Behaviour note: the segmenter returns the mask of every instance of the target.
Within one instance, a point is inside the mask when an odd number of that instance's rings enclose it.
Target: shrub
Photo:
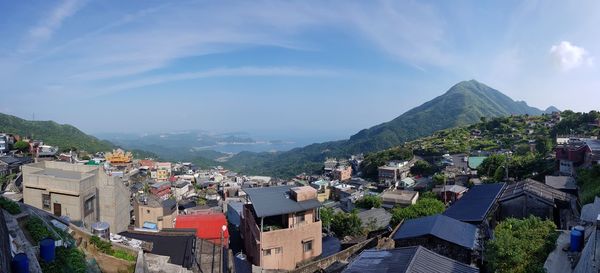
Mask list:
[[[382,203],[382,198],[378,196],[370,195],[365,195],[364,197],[356,201],[355,205],[360,208],[366,209],[379,208],[381,207]]]
[[[112,248],[112,244],[109,242],[101,239],[97,236],[93,236],[90,240],[90,243],[96,247],[100,252],[110,255],[112,255],[114,254],[114,250]]]
[[[30,216],[25,225],[25,226],[31,237],[36,243],[44,239],[49,237],[54,238],[53,233],[49,230],[48,229],[44,223],[40,218],[32,216]]]
[[[433,215],[441,213],[446,209],[444,203],[436,199],[428,198],[421,198],[415,204],[405,208],[396,208],[392,209],[392,218],[391,225],[395,226],[400,223],[404,219],[412,219],[427,216]]]
[[[21,213],[21,209],[19,205],[15,202],[6,198],[2,197],[0,197],[0,208],[4,209],[11,214],[13,214],[13,215]]]
[[[349,213],[337,212],[333,217],[331,224],[331,230],[335,233],[337,237],[342,238],[346,236],[352,236],[361,235],[363,230],[362,229],[362,223],[360,219],[356,213]]]
[[[124,260],[129,261],[136,261],[136,257],[123,250],[115,250],[113,254],[114,257]]]
[[[43,273],[86,273],[87,269],[87,266],[84,253],[80,250],[76,248],[68,248],[60,247],[56,249],[56,260],[50,263],[46,263],[40,260],[40,264]]]

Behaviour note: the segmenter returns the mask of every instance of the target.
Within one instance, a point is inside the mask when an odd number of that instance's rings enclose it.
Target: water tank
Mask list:
[[[19,253],[13,257],[12,263],[12,273],[29,273],[29,263],[27,255],[24,253]]]
[[[579,252],[582,248],[581,242],[583,241],[583,234],[579,231],[575,229],[573,229],[571,230],[570,239],[570,251],[573,252]]]
[[[93,224],[92,224],[91,228],[92,230],[92,234],[96,235],[107,240],[110,240],[110,225],[106,222],[97,222]]]
[[[50,238],[47,238],[42,240],[39,244],[40,248],[40,256],[42,260],[48,263],[53,262],[55,259],[55,243],[54,239]]]

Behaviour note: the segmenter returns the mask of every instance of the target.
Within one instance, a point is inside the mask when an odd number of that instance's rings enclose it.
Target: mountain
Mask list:
[[[527,105],[524,101],[515,101],[501,92],[474,80],[460,82],[453,86],[445,93],[419,106],[408,111],[392,120],[361,131],[345,140],[315,144],[281,153],[240,153],[227,160],[230,167],[249,174],[260,174],[289,177],[301,172],[312,172],[320,169],[323,161],[326,157],[346,157],[352,154],[373,152],[389,148],[431,134],[436,131],[454,127],[472,124],[478,122],[483,118],[525,114],[532,115],[542,115],[544,111]]]
[[[550,114],[554,112],[560,112],[560,111],[557,107],[553,106],[549,106],[551,107],[545,108],[547,109],[543,111],[545,112],[543,113]]]
[[[10,115],[0,113],[0,132],[15,134],[22,136],[31,136],[32,138],[42,140],[46,144],[58,147],[62,149],[67,149],[73,147],[90,152],[108,151],[116,147],[111,143],[86,134],[73,126],[64,124],[59,124],[53,121],[32,121],[26,120]]]

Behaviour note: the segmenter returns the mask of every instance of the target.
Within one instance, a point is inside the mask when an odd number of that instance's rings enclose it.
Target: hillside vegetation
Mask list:
[[[116,147],[111,143],[86,134],[73,126],[65,124],[59,124],[53,121],[32,121],[26,120],[13,116],[0,113],[0,132],[16,134],[22,136],[29,136],[35,139],[43,140],[45,144],[59,147],[62,150],[73,148],[90,152],[108,151]]]
[[[310,145],[285,152],[273,153],[240,153],[229,160],[226,165],[239,171],[250,174],[259,174],[289,177],[302,172],[312,173],[320,169],[325,158],[330,157],[346,157],[352,154],[375,152],[400,145],[407,141],[430,135],[436,131],[480,122],[481,118],[503,117],[515,114],[541,115],[545,111],[529,106],[524,102],[515,101],[496,90],[474,80],[459,82],[441,96],[410,110],[393,120],[361,131],[346,140],[328,142]],[[556,108],[549,108],[548,111]]]

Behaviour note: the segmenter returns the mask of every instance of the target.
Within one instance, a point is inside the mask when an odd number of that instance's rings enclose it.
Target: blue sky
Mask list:
[[[600,71],[594,57],[600,55],[600,1],[246,1],[40,1],[0,1],[0,111],[29,119],[35,118],[72,124],[89,133],[114,132],[155,132],[172,130],[199,129],[217,132],[244,131],[264,134],[321,136],[325,139],[346,137],[359,130],[388,120],[439,95],[461,80],[477,79],[512,97],[543,109],[550,105],[580,111],[597,110],[600,99]]]

